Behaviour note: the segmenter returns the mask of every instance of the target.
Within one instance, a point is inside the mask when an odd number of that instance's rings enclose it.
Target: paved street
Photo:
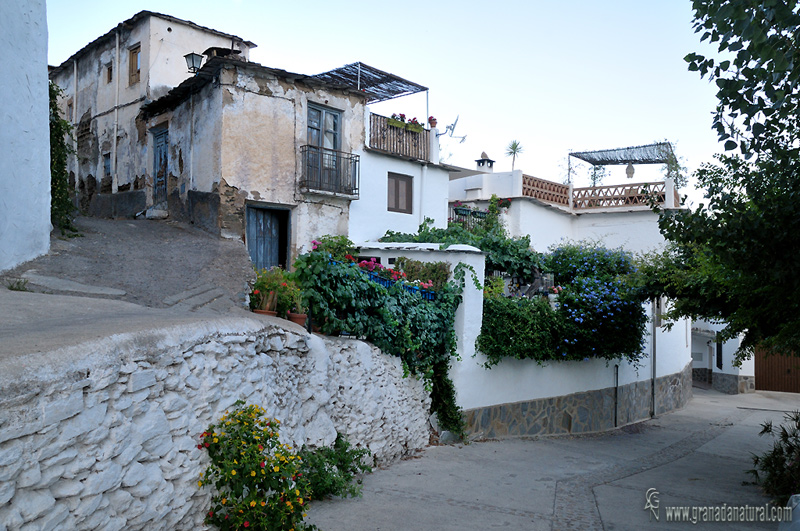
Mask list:
[[[328,531],[391,530],[546,530],[581,529],[633,530],[646,529],[778,529],[775,523],[666,523],[665,506],[747,505],[763,506],[768,500],[750,482],[751,452],[763,452],[772,445],[769,439],[757,435],[764,420],[782,421],[784,410],[800,409],[800,395],[768,392],[732,396],[696,388],[695,397],[685,409],[602,435],[480,442],[462,446],[433,446],[417,456],[394,464],[365,477],[363,498],[317,502],[309,509],[309,521]],[[644,508],[647,489],[654,488],[659,492],[660,520],[656,522]]]

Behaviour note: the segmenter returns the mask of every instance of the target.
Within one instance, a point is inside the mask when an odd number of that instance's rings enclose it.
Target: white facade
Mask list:
[[[415,161],[396,155],[385,154],[367,148],[360,155],[361,166],[360,199],[352,202],[350,208],[349,238],[356,243],[376,241],[389,230],[407,233],[415,233],[426,218],[434,219],[434,227],[443,228],[447,227],[449,184],[449,171],[438,164],[439,158],[438,132],[435,128],[430,130],[429,161]],[[412,185],[411,212],[389,211],[388,198],[389,173],[411,178]],[[369,139],[369,111],[366,116],[366,135]]]
[[[0,88],[0,94],[4,103],[0,108],[0,142],[4,145],[5,154],[0,160],[0,272],[9,269],[23,262],[44,254],[49,250],[50,220],[49,95],[47,71],[47,34],[46,5],[44,0],[10,0],[4,3],[0,20],[0,39],[4,52],[0,61],[4,78]]]

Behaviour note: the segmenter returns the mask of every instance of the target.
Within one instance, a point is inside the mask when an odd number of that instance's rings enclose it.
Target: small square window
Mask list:
[[[129,50],[129,84],[132,85],[140,81],[141,57],[141,46],[137,45]]]
[[[388,200],[387,207],[389,211],[412,214],[412,200],[413,196],[412,192],[413,179],[411,176],[393,173],[388,173]]]

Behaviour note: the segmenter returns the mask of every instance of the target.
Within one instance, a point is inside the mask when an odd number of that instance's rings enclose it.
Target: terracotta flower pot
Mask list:
[[[307,319],[307,314],[299,314],[288,312],[288,316],[289,320],[299,325],[304,327],[306,323]]]
[[[259,314],[273,316],[277,316],[277,312],[275,311],[268,310],[254,309],[253,312]]]

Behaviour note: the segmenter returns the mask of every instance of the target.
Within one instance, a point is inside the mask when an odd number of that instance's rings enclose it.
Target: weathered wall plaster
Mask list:
[[[0,19],[0,43],[4,51],[2,63],[4,80],[0,88],[0,95],[4,103],[0,108],[0,142],[4,147],[5,155],[0,158],[0,272],[43,254],[49,251],[50,211],[49,122],[47,63],[47,29],[45,0],[11,0],[3,4],[3,15]]]
[[[353,444],[370,448],[379,462],[391,461],[427,444],[429,436],[428,414],[430,400],[420,380],[404,377],[400,361],[363,342],[310,335],[297,326],[275,318],[237,317],[154,331],[118,335],[99,341],[30,356],[0,360],[0,528],[116,530],[155,529],[204,529],[202,521],[211,490],[197,487],[198,476],[208,462],[207,454],[196,447],[199,435],[239,398],[265,407],[269,416],[281,419],[281,440],[292,445],[328,445],[334,441],[337,431],[346,434]]]

